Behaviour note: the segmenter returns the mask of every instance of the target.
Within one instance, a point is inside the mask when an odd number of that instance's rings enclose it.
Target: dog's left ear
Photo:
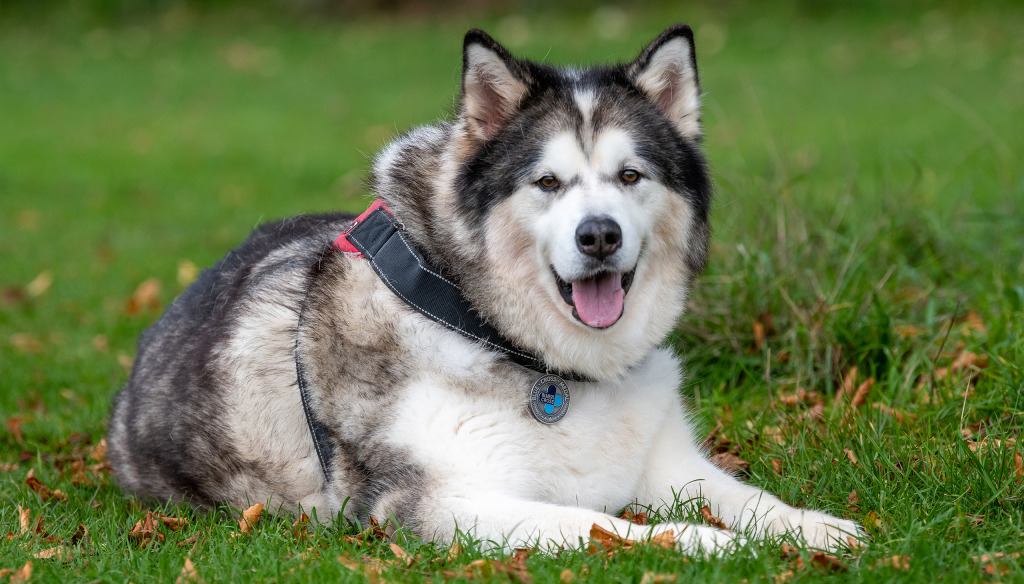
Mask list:
[[[696,139],[701,135],[699,104],[700,92],[692,29],[684,24],[677,24],[668,28],[644,49],[635,61],[626,66],[626,71],[633,83],[649,97],[663,114],[672,122],[684,137]]]
[[[525,65],[518,61],[502,46],[481,30],[473,29],[467,33],[464,40],[462,86],[462,116],[466,121],[470,134],[478,140],[486,142],[492,138],[508,121],[517,110],[529,87],[531,77]]]

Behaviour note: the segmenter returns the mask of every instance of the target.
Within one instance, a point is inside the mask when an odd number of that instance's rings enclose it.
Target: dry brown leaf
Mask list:
[[[20,415],[16,415],[6,419],[5,423],[8,431],[12,436],[15,442],[19,445],[23,445],[23,435],[22,431],[23,417]]]
[[[984,523],[985,515],[973,514],[966,514],[962,516],[967,519],[971,522],[972,526],[979,526]]]
[[[179,584],[196,583],[200,582],[199,576],[198,572],[190,558],[186,557],[180,574],[174,584]]]
[[[26,584],[32,578],[32,562],[28,561],[25,565],[16,572],[10,577],[10,584]]]
[[[56,546],[56,547],[45,549],[33,554],[33,558],[38,559],[51,560],[51,559],[63,562],[68,562],[74,559],[73,554],[63,546]]]
[[[910,557],[903,555],[895,555],[883,558],[876,563],[874,567],[890,567],[894,569],[906,572],[910,572]]]
[[[915,338],[925,333],[925,330],[915,325],[898,325],[893,328],[895,333],[902,338],[907,339]]]
[[[1024,457],[1020,451],[1015,454],[1015,463],[1016,473],[1015,473],[1018,478],[1024,478]]]
[[[817,392],[813,391],[809,392],[803,388],[799,388],[793,393],[780,395],[775,405],[782,405],[791,407],[800,405],[813,406],[819,405],[824,406],[824,398]]]
[[[842,449],[854,466],[859,466],[858,461],[852,450],[847,448]]]
[[[385,529],[381,526],[375,518],[371,516],[369,519],[370,526],[355,536],[343,536],[342,540],[349,543],[355,543],[360,546],[371,541],[379,541],[387,538]]]
[[[123,368],[126,373],[130,374],[132,370],[133,366],[133,359],[124,351],[118,351],[116,357],[118,364]]]
[[[71,543],[74,545],[82,544],[87,546],[90,542],[88,528],[84,524],[80,523],[71,538]]]
[[[568,569],[564,569],[560,574],[559,580],[563,584],[568,584],[574,580],[575,576],[572,571]]]
[[[911,414],[905,413],[899,410],[892,408],[880,403],[873,403],[872,406],[882,412],[895,418],[899,423],[903,423],[906,421],[912,421],[916,420],[916,416]]]
[[[946,367],[936,369],[932,377],[925,376],[921,380],[916,388],[919,392],[928,384],[930,380],[940,381],[947,378],[952,378],[956,374],[967,371],[969,373],[968,377],[971,382],[988,366],[988,357],[985,355],[980,355],[967,351],[960,352],[950,365]]]
[[[413,562],[414,558],[399,545],[393,542],[389,544],[389,548],[398,560],[406,565],[406,567],[410,566]]]
[[[630,509],[626,509],[622,514],[620,518],[637,525],[648,525],[649,522],[647,513],[642,511],[638,512],[635,512]]]
[[[792,569],[774,576],[774,584],[784,584],[790,581],[795,575],[795,573]]]
[[[759,352],[763,350],[765,337],[765,326],[760,322],[755,321],[752,325],[754,337],[755,350]]]
[[[731,452],[722,452],[710,456],[709,460],[718,467],[730,473],[735,474],[743,473],[749,470],[750,463]]]
[[[678,576],[677,574],[667,574],[661,573],[645,572],[642,577],[640,584],[662,584],[676,581]]]
[[[718,422],[716,425],[702,442],[700,445],[701,451],[710,451],[719,441],[722,435],[723,427],[722,423]]]
[[[15,349],[22,353],[29,354],[35,354],[44,351],[44,344],[37,335],[26,333],[15,333],[10,336],[10,341]]]
[[[32,533],[31,509],[22,507],[18,504],[18,512],[20,528],[20,535]]]
[[[781,546],[781,552],[780,557],[783,559],[790,559],[794,558],[799,557],[799,551],[796,547],[784,542],[783,542]]]
[[[177,280],[180,287],[185,288],[195,281],[199,273],[199,269],[194,263],[189,260],[179,260],[177,271]]]
[[[148,511],[143,519],[138,521],[133,527],[128,534],[129,538],[135,541],[139,548],[145,548],[155,541],[160,542],[164,541],[164,536],[157,528],[157,519],[152,511]]]
[[[93,449],[89,457],[98,462],[103,462],[106,460],[107,442],[104,436],[99,442]]]
[[[811,558],[811,564],[828,572],[837,572],[846,570],[847,566],[839,560],[836,556],[824,553],[825,552],[815,552]]]
[[[770,462],[771,466],[775,473],[781,475],[782,473],[782,462],[776,459],[771,459]]]
[[[300,541],[304,541],[309,538],[308,526],[310,518],[304,511],[297,520],[292,525],[292,533],[295,538]]]
[[[860,385],[857,389],[851,401],[851,407],[858,408],[864,406],[867,402],[867,398],[870,391],[875,382],[874,377],[870,377],[862,383]]]
[[[972,556],[972,560],[977,563],[985,563],[1006,558],[1007,559],[1019,559],[1023,555],[1019,552],[1008,553],[998,552],[993,554],[983,554],[980,556]]]
[[[102,334],[97,334],[92,340],[92,344],[94,349],[98,352],[106,352],[109,348],[109,342],[107,336]]]
[[[263,503],[258,503],[251,506],[242,513],[242,518],[238,521],[239,529],[242,534],[247,534],[252,531],[259,519],[264,507]]]
[[[2,569],[0,569],[0,579],[5,578],[14,573],[14,570],[6,568]]]
[[[449,549],[446,555],[446,559],[448,563],[452,563],[462,554],[462,550],[461,546],[457,540]]]
[[[167,516],[159,513],[157,515],[161,523],[173,531],[179,531],[189,524],[187,518]]]
[[[25,480],[25,484],[39,496],[44,503],[51,499],[55,499],[61,502],[67,502],[67,496],[58,489],[51,489],[45,485],[34,476],[34,469],[31,469]]]
[[[987,331],[987,327],[979,315],[974,312],[968,312],[960,326],[964,331],[969,333],[971,331],[983,333]]]
[[[159,280],[155,278],[150,278],[141,282],[125,305],[125,312],[129,315],[133,316],[139,314],[144,308],[154,312],[159,310],[160,306],[159,293],[161,288],[161,284]]]
[[[848,507],[852,512],[857,513],[861,513],[858,505],[860,501],[859,496],[856,490],[852,490],[848,497]]]
[[[705,505],[699,509],[700,513],[705,522],[714,527],[724,530],[731,531],[720,518],[712,514],[708,505]]]
[[[28,296],[32,298],[37,298],[46,292],[50,287],[53,281],[52,272],[49,270],[45,270],[39,274],[29,283],[25,287],[25,291]]]
[[[587,550],[587,554],[604,553],[610,556],[621,550],[628,550],[640,545],[647,544],[670,549],[675,547],[675,536],[674,531],[668,530],[653,536],[648,540],[637,541],[622,537],[594,523],[590,531],[591,542]]]
[[[17,463],[12,463],[0,462],[0,471],[5,473],[20,469],[20,465]]]
[[[858,369],[856,366],[852,366],[846,373],[843,378],[842,385],[836,396],[837,399],[841,399],[847,395],[852,396],[858,380]]]
[[[535,551],[536,553],[536,548],[516,548],[512,557],[511,561],[515,563],[524,563]]]

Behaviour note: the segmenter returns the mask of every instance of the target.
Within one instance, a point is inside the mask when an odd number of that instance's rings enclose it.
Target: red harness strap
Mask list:
[[[348,236],[355,227],[365,220],[365,218],[378,208],[382,208],[392,216],[394,215],[381,199],[375,199],[368,209],[355,218],[351,224],[341,233],[333,243],[333,247],[347,254],[362,258],[363,254],[347,239]]]

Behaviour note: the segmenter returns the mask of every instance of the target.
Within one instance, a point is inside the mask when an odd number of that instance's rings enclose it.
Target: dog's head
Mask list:
[[[456,259],[442,249],[433,249],[456,273],[469,299],[511,339],[543,356],[551,366],[604,378],[616,376],[640,360],[671,331],[682,312],[691,279],[706,264],[710,183],[700,149],[699,88],[692,31],[683,24],[667,28],[630,63],[584,68],[558,68],[518,59],[484,32],[473,29],[465,36],[460,108],[435,173],[451,180],[433,196],[434,218],[444,204],[458,208],[440,229],[433,220],[418,228],[431,246],[443,244],[461,250]]]

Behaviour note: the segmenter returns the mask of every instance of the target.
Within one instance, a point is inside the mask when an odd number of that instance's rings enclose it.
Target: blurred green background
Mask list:
[[[0,430],[0,461],[9,462],[60,451],[77,432],[94,442],[102,436],[110,399],[126,378],[137,336],[195,275],[234,247],[260,222],[304,212],[363,209],[368,199],[363,183],[371,156],[397,133],[451,114],[459,84],[462,36],[468,27],[482,27],[521,56],[558,64],[628,60],[671,22],[689,22],[695,30],[708,154],[716,186],[713,256],[674,340],[690,366],[685,393],[704,406],[704,419],[747,409],[762,425],[766,376],[778,392],[804,387],[830,394],[853,364],[878,378],[877,398],[929,421],[913,431],[881,424],[862,427],[879,456],[929,443],[946,457],[961,425],[985,422],[1019,438],[1024,414],[1024,172],[1024,2],[651,2],[642,4],[460,1],[444,2],[90,0],[49,2],[3,0],[0,4],[0,419],[19,417],[19,432]],[[943,556],[946,538],[975,537],[951,528],[949,504],[963,485],[942,478],[918,479],[922,492],[899,498],[883,479],[852,468],[814,497],[842,511],[851,487],[899,529],[892,537],[934,553],[932,565],[965,561],[967,547]],[[919,379],[966,348],[988,354],[992,364],[970,400],[914,393]],[[990,549],[1004,549],[1022,530],[1020,499],[998,504],[978,487],[970,495],[1006,521],[976,536]],[[797,480],[767,474],[757,480],[797,501],[809,500]],[[25,501],[24,472],[5,474],[0,493]],[[948,324],[972,313],[981,326],[943,339]],[[766,347],[756,340],[751,323],[770,315]],[[926,532],[914,527],[918,510],[936,505]],[[139,301],[138,287],[148,279],[157,302]],[[122,508],[124,499],[108,486],[103,499]],[[13,520],[13,508],[4,502],[2,519]],[[842,459],[841,439],[828,447]]]

